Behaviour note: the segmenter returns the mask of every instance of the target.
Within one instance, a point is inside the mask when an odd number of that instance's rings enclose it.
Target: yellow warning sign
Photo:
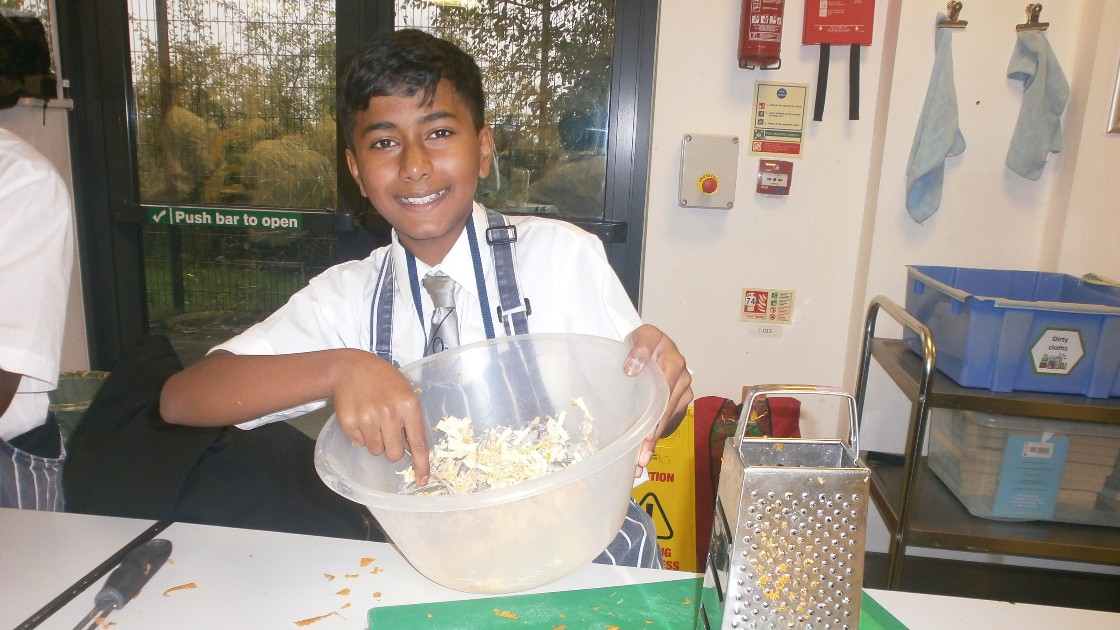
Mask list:
[[[639,506],[649,514],[653,521],[657,529],[657,538],[661,540],[673,539],[673,532],[672,525],[662,506],[656,495],[652,492],[647,492],[638,502]]]
[[[700,565],[696,557],[696,507],[694,436],[694,418],[692,406],[675,433],[658,441],[653,455],[647,468],[650,480],[633,490],[632,498],[651,516],[656,528],[658,541],[662,549],[663,562],[666,569],[693,572],[697,572]]]

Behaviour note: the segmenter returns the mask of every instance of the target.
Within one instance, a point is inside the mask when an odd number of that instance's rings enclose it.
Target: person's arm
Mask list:
[[[355,444],[363,445],[374,455],[384,454],[392,461],[399,461],[404,454],[403,445],[406,438],[412,453],[418,480],[425,484],[429,472],[428,449],[419,402],[410,384],[395,367],[370,353],[354,349],[333,349],[313,352],[263,356],[237,355],[223,351],[217,351],[169,378],[161,391],[160,414],[168,423],[198,426],[219,426],[237,424],[277,411],[320,399],[333,398],[336,420]]]
[[[645,324],[634,330],[628,337],[632,347],[623,368],[625,373],[632,376],[637,375],[651,359],[662,369],[670,391],[667,409],[654,430],[643,442],[639,454],[638,467],[643,468],[648,465],[657,441],[664,435],[669,435],[676,431],[683,419],[688,407],[694,396],[691,386],[691,374],[687,368],[685,359],[675,344],[664,332],[649,324]]]
[[[5,414],[18,388],[23,375],[10,372],[0,369],[0,419]]]

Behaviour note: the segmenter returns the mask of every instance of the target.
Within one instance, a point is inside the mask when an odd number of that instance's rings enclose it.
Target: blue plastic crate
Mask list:
[[[1087,282],[1066,274],[927,266],[909,266],[905,309],[930,329],[935,343],[937,368],[963,386],[1006,392],[1017,390],[1077,394],[1099,399],[1120,395],[1120,288]],[[907,331],[905,338],[913,351],[921,352],[916,334]]]

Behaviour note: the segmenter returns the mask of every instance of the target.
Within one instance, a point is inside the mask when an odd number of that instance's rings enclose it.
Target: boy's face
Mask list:
[[[478,180],[488,174],[493,152],[493,139],[489,126],[476,133],[469,110],[448,82],[440,81],[430,108],[421,105],[422,97],[378,96],[370,99],[368,109],[356,111],[354,126],[354,149],[345,150],[348,166],[362,193],[394,227],[402,244],[419,259],[432,266],[441,262],[458,237],[471,214]]]

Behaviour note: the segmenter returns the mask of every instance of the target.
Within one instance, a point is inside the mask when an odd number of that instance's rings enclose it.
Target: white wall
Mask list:
[[[695,2],[662,2],[654,101],[653,144],[641,306],[643,318],[664,328],[680,344],[695,371],[694,390],[698,395],[718,395],[739,399],[742,385],[772,383],[840,384],[846,360],[844,356],[862,223],[877,111],[875,86],[883,58],[880,44],[886,12],[876,15],[876,44],[862,52],[861,121],[848,121],[847,48],[834,46],[824,122],[808,124],[803,158],[794,160],[793,181],[788,199],[763,198],[753,192],[760,157],[747,152],[756,79],[815,84],[819,47],[802,47],[800,3],[787,3],[781,71],[741,70],[736,63],[740,3],[703,0]],[[732,210],[681,208],[677,204],[680,139],[687,132],[735,135],[745,140],[740,150],[736,202]],[[796,290],[794,324],[780,328],[781,337],[756,336],[757,326],[739,322],[741,290],[750,287]]]
[[[1107,245],[1117,232],[1120,178],[1115,177],[1120,135],[1103,133],[1120,54],[1115,33],[1120,31],[1120,5],[1099,0],[1057,0],[1046,3],[1041,19],[1052,24],[1046,33],[1070,82],[1072,95],[1064,117],[1065,143],[1061,154],[1052,155],[1042,178],[1034,183],[1009,171],[1003,163],[1021,103],[1023,84],[1005,77],[1016,36],[1015,25],[1026,20],[1023,1],[997,0],[966,4],[960,17],[970,24],[954,34],[953,51],[962,130],[969,146],[961,156],[947,159],[946,190],[939,211],[921,225],[905,212],[905,168],[933,63],[934,16],[946,8],[941,0],[879,0],[876,12],[874,44],[862,52],[862,120],[847,121],[847,48],[833,47],[825,120],[810,123],[803,158],[794,160],[793,189],[788,199],[766,199],[753,193],[758,157],[740,149],[736,204],[732,210],[681,208],[676,204],[681,135],[690,132],[749,136],[754,81],[760,79],[815,83],[818,47],[800,47],[802,3],[787,3],[781,71],[741,70],[735,62],[740,3],[709,0],[661,3],[648,218],[641,306],[644,318],[663,327],[679,342],[695,371],[696,394],[738,397],[744,384],[793,382],[853,386],[861,318],[869,298],[880,293],[902,302],[907,263],[1026,269],[1120,276],[1120,258]],[[794,321],[777,338],[754,335],[754,326],[738,321],[739,295],[745,286],[796,290]]]
[[[1099,23],[1095,48],[1083,51],[1090,58],[1085,61],[1085,117],[1071,180],[1071,189],[1057,265],[1057,270],[1072,273],[1093,271],[1120,282],[1120,253],[1117,248],[1120,231],[1120,133],[1103,133],[1120,79],[1120,2],[1100,0],[1084,12],[1082,33],[1092,33]]]
[[[51,106],[44,110],[42,102],[31,99],[23,99],[15,107],[0,110],[0,126],[18,135],[36,148],[54,164],[73,194],[73,185],[70,161],[70,147],[68,133],[68,101],[54,101]],[[89,369],[89,362],[79,260],[75,255],[60,367],[62,372]]]
[[[1063,119],[1064,151],[1051,157],[1039,182],[1028,181],[1005,168],[1004,160],[1022,101],[1023,83],[1005,77],[1026,3],[1021,0],[966,2],[960,17],[970,24],[953,35],[955,79],[966,152],[946,161],[945,193],[939,211],[920,225],[905,210],[905,169],[932,69],[936,13],[946,11],[944,0],[878,0],[873,45],[862,53],[861,121],[847,121],[847,49],[833,47],[825,120],[810,123],[803,158],[794,160],[794,179],[789,199],[767,199],[753,193],[758,157],[740,149],[736,200],[733,210],[681,208],[676,204],[681,136],[688,132],[750,136],[753,81],[761,79],[815,84],[818,47],[800,47],[803,3],[787,2],[781,70],[740,70],[735,61],[740,3],[711,0],[661,2],[650,186],[641,307],[643,318],[662,327],[678,342],[694,371],[695,394],[738,398],[745,384],[796,383],[854,386],[862,321],[869,299],[881,293],[902,304],[907,264],[1041,270],[1081,275],[1091,271],[1120,280],[1117,236],[1120,232],[1120,134],[1104,133],[1120,60],[1120,3],[1101,0],[1053,0],[1046,3],[1040,20],[1051,24],[1046,34],[1071,85],[1071,97]],[[899,452],[903,446],[910,405],[879,370],[871,371],[861,447]],[[738,321],[740,293],[746,286],[796,290],[795,317],[778,338],[755,335],[756,326]],[[869,534],[869,549],[886,550],[885,531],[877,520]],[[838,435],[836,427],[808,426],[807,434]],[[891,322],[884,316],[878,332],[891,334]]]

